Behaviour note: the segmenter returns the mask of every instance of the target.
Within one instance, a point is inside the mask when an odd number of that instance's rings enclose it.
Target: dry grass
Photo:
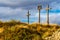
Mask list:
[[[3,33],[4,29],[3,27],[1,28],[0,29],[0,33]]]
[[[44,40],[44,38],[51,36],[53,32],[54,32],[59,29],[60,29],[60,26],[59,26],[55,24],[50,24],[48,27],[47,24],[40,24],[36,23],[30,24],[28,25],[27,23],[23,23],[18,21],[13,21],[15,20],[8,22],[1,22],[0,25],[0,37],[6,38],[3,40],[42,40],[43,39]]]

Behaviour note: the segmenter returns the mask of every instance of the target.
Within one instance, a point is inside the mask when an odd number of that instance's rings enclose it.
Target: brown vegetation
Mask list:
[[[56,30],[60,29],[60,26],[56,25],[49,25],[49,27],[46,26],[48,25],[38,24],[37,23],[29,24],[29,25],[25,23],[19,22],[21,21],[17,21],[11,20],[13,21],[5,22],[1,22],[0,20],[0,39],[3,40],[43,40],[47,37],[51,36],[53,32],[58,31]]]

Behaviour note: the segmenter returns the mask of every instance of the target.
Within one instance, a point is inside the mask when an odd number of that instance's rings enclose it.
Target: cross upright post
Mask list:
[[[39,15],[39,24],[40,22],[40,12],[42,8],[42,6],[40,5],[38,5]]]
[[[29,16],[32,14],[29,14],[29,9],[27,15],[28,21],[28,25],[29,23]]]
[[[48,4],[46,9],[47,11],[47,24],[49,27],[49,10],[51,9]]]

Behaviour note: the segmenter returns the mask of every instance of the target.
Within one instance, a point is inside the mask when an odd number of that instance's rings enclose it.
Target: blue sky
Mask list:
[[[50,23],[59,24],[60,24],[60,17],[59,19],[60,15],[60,0],[55,1],[57,0],[0,0],[0,20],[6,21],[9,20],[13,19],[22,21],[23,22],[27,22],[27,18],[26,13],[27,15],[28,10],[30,10],[30,15],[31,13],[30,17],[30,21],[31,23],[36,22],[38,22],[38,12],[37,7],[40,3],[42,5],[43,9],[41,11],[41,23],[46,23],[46,10],[45,10],[48,3],[51,9],[52,8],[50,11],[50,17],[49,15],[50,19]]]

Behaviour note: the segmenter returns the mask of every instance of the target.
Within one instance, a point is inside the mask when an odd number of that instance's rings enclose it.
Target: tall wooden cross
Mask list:
[[[47,11],[47,25],[49,25],[49,10],[53,8],[48,7],[50,6],[48,4],[46,9]]]
[[[28,21],[28,25],[29,23],[29,16],[32,14],[29,14],[29,9],[27,15]]]
[[[40,12],[42,8],[42,6],[40,5],[38,5],[39,15],[39,24],[40,22]]]

